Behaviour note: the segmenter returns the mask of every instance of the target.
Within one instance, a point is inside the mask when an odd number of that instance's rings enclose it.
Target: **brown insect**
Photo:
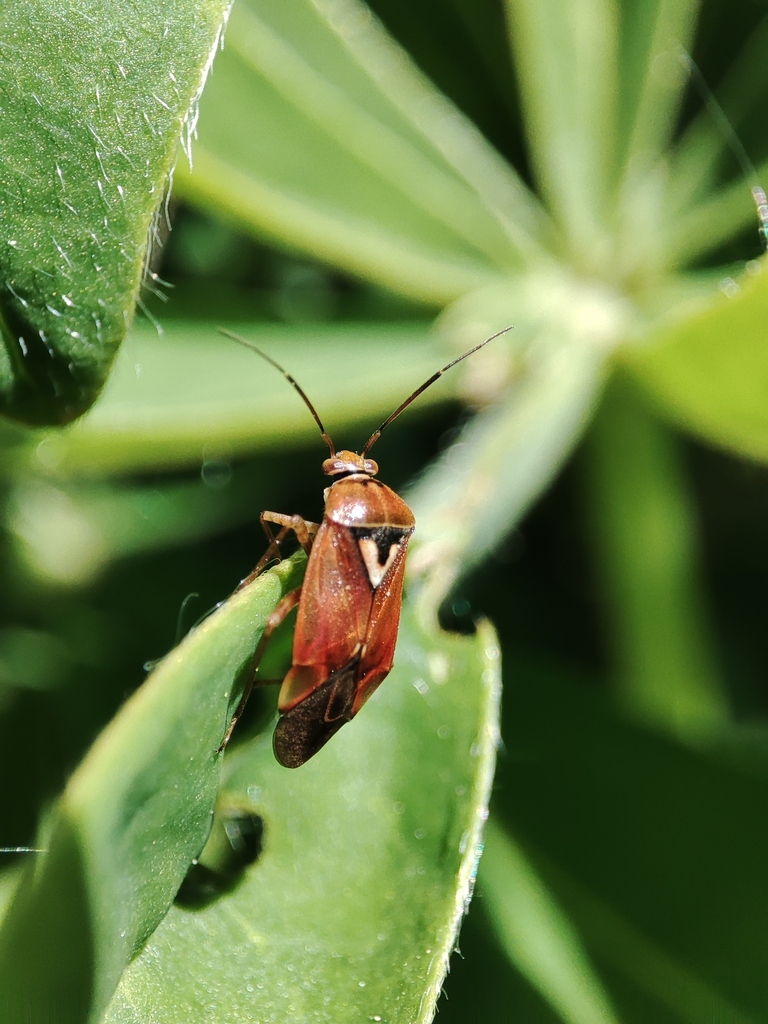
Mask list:
[[[347,722],[355,716],[392,668],[399,623],[407,545],[415,526],[415,517],[405,501],[377,478],[378,464],[367,456],[385,428],[446,371],[512,328],[505,328],[447,364],[416,389],[371,435],[360,454],[346,450],[337,450],[304,390],[282,366],[246,339],[225,330],[221,333],[250,348],[281,372],[298,393],[316,421],[330,454],[321,468],[333,481],[325,491],[324,520],[318,525],[297,516],[264,511],[260,518],[270,542],[267,552],[241,587],[255,579],[278,553],[282,542],[291,531],[309,556],[303,585],[284,596],[268,619],[255,658],[256,669],[270,635],[296,606],[298,610],[293,643],[292,665],[281,686],[278,702],[279,719],[274,734],[274,756],[285,767],[298,767],[312,757]],[[224,740],[225,745],[257,679],[251,679]],[[280,527],[275,536],[269,524]]]

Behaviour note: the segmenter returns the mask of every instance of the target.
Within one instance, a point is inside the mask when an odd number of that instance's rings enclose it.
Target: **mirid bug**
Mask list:
[[[346,450],[337,450],[309,398],[291,375],[271,357],[244,338],[223,329],[222,333],[252,350],[281,372],[305,403],[316,422],[331,455],[323,463],[323,472],[333,480],[324,493],[325,507],[322,523],[314,524],[297,515],[263,512],[260,519],[269,539],[268,550],[241,587],[255,579],[276,556],[286,535],[292,531],[309,556],[303,585],[286,595],[269,617],[256,654],[253,677],[246,688],[222,747],[226,744],[248,698],[268,637],[297,605],[291,668],[282,683],[278,701],[279,718],[272,741],[276,758],[285,767],[298,767],[311,758],[363,705],[392,669],[399,623],[407,545],[416,525],[414,515],[404,500],[377,478],[378,465],[367,455],[384,430],[443,373],[512,328],[505,328],[444,366],[420,386],[374,431],[359,454]],[[274,536],[271,526],[280,527]]]

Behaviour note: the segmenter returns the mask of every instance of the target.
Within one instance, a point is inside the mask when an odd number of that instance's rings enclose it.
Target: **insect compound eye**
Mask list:
[[[323,461],[323,473],[330,476],[344,475],[348,474],[378,472],[378,468],[373,460],[364,460],[359,454],[345,450],[338,452],[332,457]]]
[[[345,466],[344,462],[341,459],[334,458],[324,460],[322,467],[322,471],[325,475],[332,476],[344,472]]]
[[[378,474],[379,470],[378,464],[374,460],[366,459],[364,465],[364,472],[370,475],[375,476]]]

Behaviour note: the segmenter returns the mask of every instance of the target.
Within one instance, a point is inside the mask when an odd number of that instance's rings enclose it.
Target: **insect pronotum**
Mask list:
[[[386,428],[443,373],[509,330],[508,326],[442,367],[420,386],[373,432],[360,453],[337,449],[308,397],[292,376],[271,357],[245,338],[224,329],[222,333],[253,351],[279,370],[301,397],[316,422],[329,452],[322,471],[333,479],[325,494],[324,519],[317,525],[298,516],[264,511],[260,518],[269,539],[267,551],[241,587],[257,577],[276,556],[286,535],[292,531],[309,556],[303,584],[285,596],[269,617],[255,657],[254,674],[270,635],[292,610],[298,606],[291,667],[282,683],[278,701],[279,719],[274,732],[274,750],[277,760],[286,767],[298,767],[312,757],[344,724],[352,719],[391,670],[398,631],[407,545],[415,526],[414,514],[402,498],[376,478],[379,466],[367,455]],[[254,675],[247,686],[223,744],[227,742],[256,680]]]

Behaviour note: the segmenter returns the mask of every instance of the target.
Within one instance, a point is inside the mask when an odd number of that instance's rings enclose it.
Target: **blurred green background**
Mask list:
[[[263,508],[320,517],[323,449],[310,418],[278,376],[216,335],[217,324],[233,327],[264,346],[301,380],[339,446],[359,446],[386,413],[445,360],[508,323],[516,329],[434,389],[385,434],[375,451],[385,482],[412,498],[420,523],[411,587],[449,629],[467,633],[485,615],[499,630],[503,662],[502,742],[478,887],[439,1006],[441,1024],[470,1019],[548,1022],[758,1022],[768,1017],[768,826],[768,658],[764,593],[768,579],[768,361],[765,338],[768,293],[749,180],[681,64],[678,46],[690,50],[758,168],[767,158],[768,22],[760,2],[584,2],[387,0],[358,4],[239,1],[201,104],[192,172],[180,161],[166,219],[160,217],[139,315],[102,398],[84,421],[61,435],[4,425],[0,677],[0,846],[33,843],[39,818],[104,725],[178,636],[245,577],[264,549],[257,515]],[[253,723],[275,697],[259,693],[249,713]]]

